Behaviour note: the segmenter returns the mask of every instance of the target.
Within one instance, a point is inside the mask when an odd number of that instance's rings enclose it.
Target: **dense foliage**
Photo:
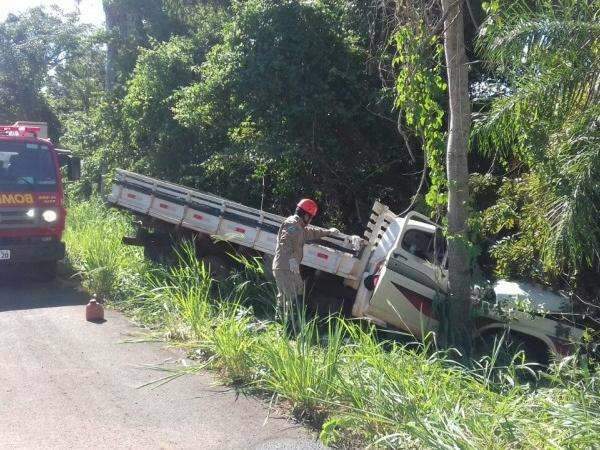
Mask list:
[[[555,282],[561,278],[591,290],[598,289],[590,280],[598,275],[600,260],[600,186],[598,182],[600,171],[599,89],[600,85],[600,1],[585,2],[568,0],[554,1],[539,0],[530,4],[494,2],[489,6],[493,11],[503,9],[503,13],[491,14],[483,26],[479,45],[486,56],[489,65],[506,86],[507,93],[495,99],[480,119],[474,137],[479,151],[492,155],[501,167],[493,182],[498,190],[498,199],[483,212],[484,229],[501,238],[490,251],[497,262],[496,271],[503,276],[522,276]]]
[[[9,14],[6,20],[0,24],[0,122],[4,123],[16,120],[42,120],[48,122],[53,136],[58,138],[61,124],[57,117],[58,111],[51,105],[53,97],[46,89],[59,88],[65,76],[61,68],[78,58],[87,37],[85,29],[77,23],[76,17],[62,14],[60,10],[51,11],[36,7],[18,16]],[[56,71],[55,75],[51,77],[51,71]]]
[[[198,5],[194,9],[195,19],[185,30],[165,41],[154,40],[147,48],[140,49],[136,65],[124,85],[118,87],[90,114],[69,126],[62,141],[96,162],[90,168],[90,180],[96,180],[100,171],[120,166],[205,189],[269,210],[289,212],[299,195],[313,196],[322,204],[326,219],[358,229],[364,222],[374,199],[380,198],[397,208],[407,205],[413,193],[416,177],[414,164],[398,139],[395,121],[386,119],[392,108],[391,99],[382,97],[378,72],[370,70],[366,63],[369,53],[368,23],[359,6],[348,2],[320,2],[310,3],[260,1],[237,2],[229,6]],[[89,142],[90,129],[95,131],[96,142]],[[171,3],[169,9],[176,16],[181,13]]]
[[[201,79],[177,93],[176,119],[188,127],[198,127],[201,135],[210,133],[221,145],[206,162],[207,175],[223,187],[223,178],[231,179],[230,164],[239,159],[252,178],[266,177],[269,203],[279,210],[289,208],[298,195],[314,195],[331,217],[362,222],[356,215],[370,207],[372,192],[399,186],[403,180],[394,176],[394,170],[401,167],[394,128],[369,111],[369,104],[376,102],[379,82],[376,76],[365,73],[364,66],[366,41],[355,25],[340,17],[339,5],[303,4],[296,2],[251,1],[234,5],[234,19],[225,26],[222,43],[212,48],[200,70]],[[256,196],[260,195],[260,183],[250,182]]]

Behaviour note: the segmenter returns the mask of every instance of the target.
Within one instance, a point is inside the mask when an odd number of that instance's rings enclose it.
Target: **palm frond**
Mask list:
[[[533,173],[537,184],[532,184],[532,193],[537,201],[524,209],[523,213],[543,218],[547,225],[539,237],[540,253],[545,267],[562,268],[572,272],[600,261],[600,138],[599,134],[600,108],[600,0],[538,0],[533,2],[512,2],[498,14],[490,16],[482,28],[478,44],[488,67],[493,68],[507,84],[506,95],[495,100],[485,115],[475,123],[473,138],[479,151],[519,160]]]
[[[582,53],[593,49],[600,34],[600,1],[576,1],[562,0],[557,2],[549,0],[538,0],[532,4],[524,1],[511,2],[503,12],[498,15],[490,15],[481,30],[477,48],[486,54],[489,64],[494,65],[507,62],[521,66],[529,66],[531,56],[539,55],[543,57],[545,53],[549,51],[554,54],[569,52]]]
[[[599,260],[600,246],[600,107],[597,105],[577,117],[551,139],[551,149],[556,150],[558,173],[551,190],[558,195],[550,201],[548,193],[541,199],[551,230],[543,255],[547,262],[555,261],[567,266],[574,267],[588,266]]]
[[[522,76],[515,80],[514,85],[507,95],[498,99],[492,104],[488,113],[474,123],[473,136],[477,141],[479,150],[485,154],[492,154],[500,150],[508,157],[514,149],[518,155],[522,155],[523,146],[534,144],[539,148],[543,146],[543,142],[531,139],[537,137],[536,128],[552,130],[560,127],[565,118],[586,105],[594,102],[600,83],[600,71],[590,74],[589,67],[578,66],[574,67],[561,66],[538,73],[537,76]]]

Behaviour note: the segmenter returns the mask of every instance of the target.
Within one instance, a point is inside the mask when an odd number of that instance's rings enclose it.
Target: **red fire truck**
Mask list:
[[[61,240],[64,229],[66,212],[61,174],[61,167],[65,167],[69,179],[78,179],[80,174],[80,159],[71,155],[68,151],[55,148],[47,136],[47,127],[46,123],[18,122],[12,125],[0,125],[0,272],[7,272],[12,267],[22,267],[37,278],[47,280],[54,278],[57,264],[65,255],[65,245]]]

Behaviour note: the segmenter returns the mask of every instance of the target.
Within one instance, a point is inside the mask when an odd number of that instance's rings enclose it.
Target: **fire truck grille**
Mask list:
[[[45,236],[29,236],[27,237],[0,237],[0,246],[20,245],[25,244],[36,244],[42,242],[49,242],[55,240],[55,237]]]
[[[40,225],[40,219],[37,214],[32,217],[28,216],[27,214],[30,208],[4,208],[0,210],[0,229],[24,228],[37,227]]]

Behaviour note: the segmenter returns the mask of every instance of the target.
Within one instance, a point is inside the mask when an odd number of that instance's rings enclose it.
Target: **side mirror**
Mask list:
[[[64,167],[68,165],[70,163],[70,159],[71,159],[70,155],[71,154],[66,151],[62,152],[63,151],[57,151],[58,155],[58,162],[60,167]]]
[[[68,173],[68,179],[72,181],[80,180],[81,174],[81,158],[72,156],[74,157],[70,157],[67,165]]]

